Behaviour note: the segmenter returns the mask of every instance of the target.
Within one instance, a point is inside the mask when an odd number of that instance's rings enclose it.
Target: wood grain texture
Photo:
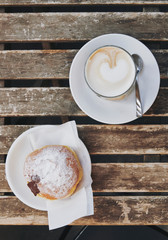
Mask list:
[[[98,12],[86,13],[81,13],[74,12],[72,13],[11,13],[10,14],[6,13],[0,14],[0,42],[21,41],[65,41],[84,40],[88,40],[100,35],[110,33],[124,33],[132,36],[141,40],[168,40],[168,30],[167,26],[168,20],[168,13],[161,12],[157,13],[145,13],[129,12],[131,13],[122,12],[114,13],[110,12],[102,13]]]
[[[94,5],[99,4],[103,5],[128,4],[139,5],[143,4],[144,5],[148,4],[152,5],[161,4],[168,4],[168,1],[166,0],[112,0],[114,1],[106,0],[107,1],[101,0],[60,0],[62,1],[54,0],[0,0],[0,6],[9,6],[7,5],[14,6],[33,6],[57,5],[66,5],[64,4],[73,5]]]
[[[168,125],[78,125],[79,136],[85,144],[91,154],[168,154],[168,147],[167,143],[168,137]],[[6,125],[4,126],[0,126],[0,154],[6,154],[9,148],[15,139],[23,132],[32,126],[23,125],[21,126],[17,125],[17,126]]]
[[[101,162],[96,164],[92,164],[93,191],[96,192],[168,192],[168,163],[106,163],[102,164]]]
[[[137,197],[139,196],[131,197],[118,197],[112,196],[100,197],[96,196],[98,197],[94,197],[94,215],[89,217],[84,217],[79,219],[72,223],[72,225],[157,225],[164,225],[168,224],[168,213],[167,209],[168,203],[168,196],[159,196]],[[25,205],[21,202],[15,197],[8,197],[2,196],[0,199],[0,225],[48,225],[47,212],[35,210]]]
[[[0,117],[17,116],[87,116],[79,108],[73,99],[69,88],[57,87],[53,87],[51,88],[0,88]],[[168,88],[161,88],[158,96],[155,102],[150,109],[144,116],[168,116],[168,101],[167,103]]]
[[[23,50],[20,51],[12,50],[10,51],[0,51],[0,79],[13,79],[11,80],[18,79],[68,79],[69,75],[69,72],[72,61],[78,50],[31,50],[27,51]],[[167,64],[168,54],[168,50],[154,50],[153,53],[158,63],[160,70],[161,78],[168,78]]]
[[[93,163],[92,166],[92,176],[93,182],[92,186],[94,192],[168,192],[168,163]],[[0,192],[12,192],[5,178],[5,165],[0,163]]]
[[[43,49],[48,50],[51,48],[51,44],[47,42],[43,42],[42,45]],[[55,87],[60,87],[60,82],[58,80],[54,81],[56,80],[52,80],[52,86]],[[68,122],[68,120],[69,120],[67,116],[62,116],[61,119],[62,124],[63,123]],[[66,65],[64,61],[63,69],[67,64]],[[59,63],[57,62],[56,66],[59,65],[60,62],[59,60]],[[43,65],[44,68],[45,64],[45,62]]]
[[[168,50],[153,50],[152,52],[154,55],[159,66],[161,77],[162,78],[168,78],[168,70],[166,62],[168,61]]]
[[[85,126],[78,126],[79,135],[80,137],[86,145],[90,153],[95,154],[154,154],[166,154],[168,151],[167,143],[168,137],[167,138],[168,125],[162,125],[161,126],[155,125],[125,125],[121,126],[113,125],[89,125]]]
[[[11,192],[11,190],[7,182],[5,172],[5,164],[1,163],[0,164],[0,192]]]
[[[79,109],[74,101],[70,92],[69,88],[60,88],[54,87],[56,88],[20,88],[0,89],[1,98],[0,103],[0,115],[7,116],[33,116],[37,115],[42,116],[50,116],[57,115],[61,116],[70,115],[76,115],[80,116],[84,115],[80,109]],[[5,111],[6,112],[4,115],[1,113]],[[2,97],[6,101],[2,101]]]
[[[22,51],[16,51],[0,51],[0,79],[50,79],[69,78],[69,72],[72,61],[74,57],[78,50],[41,50],[34,51],[36,50]]]
[[[160,88],[159,93],[154,103],[151,108],[146,112],[148,113],[145,113],[146,116],[168,116],[168,103],[166,99],[167,99],[168,93],[168,88]],[[162,114],[164,111],[165,113],[162,115]]]

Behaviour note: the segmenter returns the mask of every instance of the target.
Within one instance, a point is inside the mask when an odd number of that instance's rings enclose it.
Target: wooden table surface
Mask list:
[[[73,225],[151,225],[168,224],[168,94],[168,1],[164,0],[112,0],[6,0],[0,0],[0,110],[0,225],[47,225],[47,212],[38,211],[28,207],[15,197],[8,185],[5,176],[5,158],[12,143],[21,133],[35,125],[46,124],[59,124],[74,119],[77,123],[80,137],[87,147],[91,155],[95,216],[81,218],[73,223]],[[78,107],[71,96],[68,78],[71,62],[77,52],[86,42],[95,37],[106,33],[121,33],[130,35],[140,40],[152,51],[158,62],[161,74],[161,86],[157,99],[148,112],[140,119],[124,125],[107,125],[98,123],[85,115]]]

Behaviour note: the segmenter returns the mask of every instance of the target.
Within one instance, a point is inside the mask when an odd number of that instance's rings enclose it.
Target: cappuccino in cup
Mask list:
[[[88,85],[91,89],[93,91],[98,95],[107,98],[115,98],[124,96],[131,88],[134,83],[136,72],[136,68],[133,60],[130,54],[122,48],[114,46],[106,46],[98,49],[93,52],[88,59],[85,66],[85,78]]]

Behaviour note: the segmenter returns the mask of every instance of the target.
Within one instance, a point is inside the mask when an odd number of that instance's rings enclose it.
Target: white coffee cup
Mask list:
[[[111,45],[112,46],[104,46],[97,49],[91,53],[86,62],[85,67],[85,78],[86,82],[92,91],[101,97],[111,100],[116,99],[120,99],[127,95],[133,88],[135,80],[136,72],[136,67],[132,57],[127,51],[120,47]]]

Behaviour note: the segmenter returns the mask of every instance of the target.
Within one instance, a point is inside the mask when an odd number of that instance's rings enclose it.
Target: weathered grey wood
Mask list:
[[[168,147],[167,143],[168,137],[168,125],[78,125],[79,136],[83,141],[86,145],[88,149],[91,154],[168,154]],[[20,126],[10,126],[4,125],[6,126],[0,126],[0,154],[6,154],[9,148],[15,139],[23,132],[31,127],[26,125]]]
[[[164,116],[168,116],[168,108],[167,99],[166,101],[168,94],[168,88],[160,88],[159,93],[154,103],[150,109],[149,109],[145,115],[148,116],[162,116],[162,113],[165,112]]]
[[[0,87],[4,87],[4,80],[1,80],[0,78]],[[4,50],[4,44],[0,44],[0,51]],[[3,12],[4,9],[1,9],[0,7],[0,12]],[[3,77],[2,79],[4,79]]]
[[[93,182],[92,186],[94,192],[168,192],[168,163],[93,163],[92,166],[92,176]],[[6,180],[5,175],[5,165],[0,163],[0,192],[12,192]]]
[[[94,197],[95,208],[95,212],[94,216],[77,220],[74,224],[81,225],[85,225],[89,223],[89,225],[154,225],[158,225],[163,223],[163,225],[168,223],[168,215],[167,211],[168,197],[140,197],[135,196],[135,197]]]
[[[47,42],[43,42],[42,45],[43,49],[48,50],[52,47],[50,46],[51,44]],[[60,87],[59,81],[57,80],[52,80],[52,86],[55,87]],[[62,123],[64,123],[68,121],[68,117],[66,116],[62,116],[61,119]],[[60,62],[61,61],[57,62],[56,66],[58,66]],[[45,66],[45,65],[46,64],[42,65]]]
[[[23,50],[19,51],[13,50],[11,51],[0,51],[0,79],[59,79],[68,79],[69,75],[69,72],[72,61],[78,50],[31,50],[27,51]],[[167,63],[166,59],[168,59],[168,50],[154,50],[153,53],[158,63],[160,70],[161,74],[161,78],[168,78]],[[42,43],[45,48],[49,47],[49,43]]]
[[[70,66],[74,57],[77,52],[76,50],[38,50],[36,51],[32,50],[27,51],[0,51],[0,79],[43,79],[68,78]]]
[[[86,116],[79,108],[74,101],[69,88],[61,88],[53,87],[51,88],[0,88],[0,117],[15,116]],[[168,116],[168,106],[167,102],[168,88],[161,88],[158,96],[155,102],[150,109],[145,115],[148,116]]]
[[[168,213],[167,209],[168,203],[168,196],[154,196],[140,197],[136,196],[132,197],[120,197],[110,196],[102,197],[96,196],[98,197],[94,197],[94,215],[89,217],[84,217],[79,219],[72,223],[72,225],[157,225],[164,225],[168,224]],[[0,199],[0,225],[48,225],[47,212],[37,210],[30,208],[19,201],[16,197],[12,197],[2,196]]]
[[[69,88],[12,88],[8,89],[0,89],[0,96],[1,94],[0,103],[0,116],[27,116],[25,115],[33,116],[37,115],[45,116],[60,115],[58,116],[73,115],[77,115],[81,116],[84,115],[80,109],[77,106],[74,101],[70,92]]]
[[[99,35],[110,33],[124,33],[132,36],[137,38],[141,40],[168,40],[168,30],[167,26],[168,20],[168,13],[161,12],[159,13],[136,13],[138,12],[130,13],[122,12],[114,13],[110,12],[102,13],[98,12],[86,13],[81,13],[74,12],[72,13],[18,13],[10,14],[6,13],[0,14],[0,41],[6,42],[15,41],[63,41],[88,40],[93,38]]]
[[[7,182],[5,174],[5,164],[1,163],[0,164],[0,192],[11,192],[11,190]]]
[[[4,81],[2,80],[0,80],[0,88],[3,87],[4,87]]]
[[[167,174],[168,170],[168,163],[106,163],[102,164],[92,164],[93,191],[98,192],[152,192],[168,192],[168,178]]]
[[[168,78],[168,70],[166,62],[168,61],[168,50],[153,50],[152,52],[154,55],[158,63],[160,71],[161,77],[162,78]]]
[[[168,125],[139,125],[131,126],[124,125],[126,126],[122,126],[92,125],[78,127],[79,135],[86,145],[90,153],[105,154],[166,154],[168,151],[167,143],[168,137],[167,138]]]
[[[100,4],[105,5],[124,4],[131,4],[135,5],[148,4],[152,5],[159,4],[168,4],[168,1],[166,0],[112,0],[114,1],[106,0],[107,1],[101,0],[63,0],[57,1],[59,0],[0,0],[0,5],[5,6],[9,6],[7,5],[14,6],[31,6],[56,5],[66,5],[64,4],[73,5],[93,5]]]

